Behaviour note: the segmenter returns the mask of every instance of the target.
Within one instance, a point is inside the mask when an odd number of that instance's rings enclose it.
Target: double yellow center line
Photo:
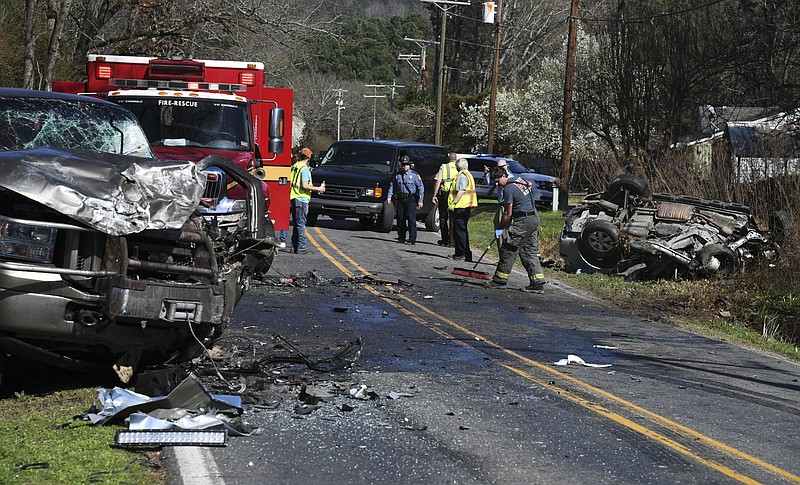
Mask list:
[[[563,379],[594,396],[601,396],[637,417],[644,419],[691,443],[708,446],[727,455],[756,465],[789,482],[800,484],[800,477],[662,416],[621,398],[613,394],[504,347],[455,322],[427,307],[399,293],[394,295],[405,305],[386,296],[367,283],[362,287],[423,326],[444,337],[483,355],[504,368],[586,409],[648,438],[742,483],[753,484],[761,483],[717,461],[706,458],[685,444],[635,422],[628,418],[574,392],[554,384],[552,380],[542,379],[512,364],[514,361],[526,364],[553,377]],[[365,276],[371,274],[337,247],[320,229],[315,227],[313,232],[326,244],[325,248],[308,233],[309,241],[332,263],[349,278],[356,275],[327,251],[326,247],[337,254]],[[459,338],[430,323],[409,308],[415,308],[471,338],[467,339]],[[473,345],[477,341],[512,358],[511,363],[490,356]]]

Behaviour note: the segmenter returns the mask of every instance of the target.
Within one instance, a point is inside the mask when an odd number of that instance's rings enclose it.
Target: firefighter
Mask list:
[[[295,253],[305,253],[307,250],[307,244],[305,232],[306,220],[312,190],[323,194],[325,191],[325,184],[324,180],[320,186],[314,186],[311,179],[311,171],[307,164],[313,153],[309,148],[304,148],[299,151],[298,160],[291,168],[291,178],[290,201],[292,212],[292,222],[293,230],[291,251]]]
[[[448,197],[448,207],[453,213],[453,237],[455,249],[454,260],[461,260],[472,263],[472,256],[469,239],[468,228],[468,221],[470,216],[471,208],[477,207],[477,197],[474,178],[468,170],[468,161],[462,158],[457,161],[456,166],[459,172],[451,185]]]
[[[545,282],[542,268],[538,255],[538,232],[540,221],[534,202],[534,191],[531,183],[519,177],[510,177],[504,167],[495,167],[492,171],[492,177],[502,192],[503,212],[495,231],[495,237],[499,237],[504,229],[507,229],[507,239],[500,249],[500,258],[493,278],[486,284],[490,287],[499,288],[506,287],[514,263],[518,254],[530,280],[529,285],[521,289],[533,293],[543,293]]]
[[[414,245],[417,237],[416,218],[416,210],[423,207],[424,193],[424,187],[420,175],[411,168],[412,164],[408,155],[402,155],[401,160],[401,170],[394,175],[388,191],[387,202],[392,204],[392,198],[396,199],[396,210],[398,225],[398,242]],[[408,233],[408,239],[405,238]]]
[[[439,223],[441,238],[437,243],[442,246],[452,246],[451,220],[449,208],[446,203],[451,184],[455,178],[457,172],[456,163],[457,157],[456,153],[450,153],[448,162],[442,164],[434,178],[435,182],[433,189],[432,203],[437,204],[437,209],[439,212]]]

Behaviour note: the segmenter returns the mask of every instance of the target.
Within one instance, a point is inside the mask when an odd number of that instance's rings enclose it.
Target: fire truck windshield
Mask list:
[[[114,102],[132,111],[139,120],[152,146],[181,146],[240,151],[252,151],[247,108],[246,104],[224,100],[193,98],[194,99],[154,97],[150,96],[134,97],[115,97]]]

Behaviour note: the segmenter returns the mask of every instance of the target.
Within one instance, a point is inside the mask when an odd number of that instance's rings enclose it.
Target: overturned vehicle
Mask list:
[[[108,102],[75,96],[0,88],[0,363],[8,353],[66,368],[90,371],[113,367],[125,383],[139,367],[191,359],[223,332],[235,307],[253,277],[269,268],[276,241],[266,231],[263,197],[258,180],[227,160],[212,156],[198,163],[155,160],[135,117],[125,109]],[[225,188],[238,184],[247,197],[228,213],[217,209],[224,204]]]
[[[769,232],[760,230],[748,206],[688,196],[665,194],[650,195],[648,185],[640,178],[627,173],[614,179],[605,192],[588,195],[581,203],[567,213],[559,244],[560,252],[569,270],[623,275],[630,279],[670,279],[723,277],[753,263],[774,261],[778,259],[781,241],[791,229],[792,223],[786,211],[775,212],[769,218]]]

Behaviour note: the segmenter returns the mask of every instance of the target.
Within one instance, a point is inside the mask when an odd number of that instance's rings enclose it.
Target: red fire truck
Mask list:
[[[156,155],[162,159],[198,161],[209,155],[218,155],[230,160],[262,179],[269,217],[277,230],[287,230],[289,223],[289,181],[291,162],[291,134],[293,93],[291,89],[266,87],[264,63],[248,62],[124,56],[88,55],[86,83],[54,82],[54,91],[87,94],[105,98],[131,110],[139,120]],[[234,204],[243,201],[244,197],[237,196],[236,187],[228,186],[228,201]],[[220,207],[220,212],[232,210]]]

